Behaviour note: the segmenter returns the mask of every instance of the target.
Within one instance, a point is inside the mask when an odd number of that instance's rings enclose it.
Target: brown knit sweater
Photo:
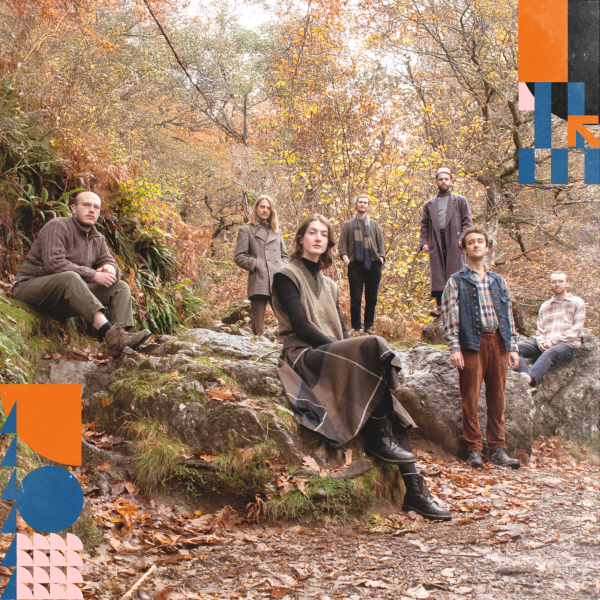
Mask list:
[[[121,272],[109,251],[104,237],[93,227],[88,231],[73,217],[57,217],[48,222],[40,231],[23,264],[18,271],[15,281],[23,281],[34,278],[70,271],[78,273],[85,282],[91,283],[96,273],[96,269],[108,264],[115,267],[118,279]]]

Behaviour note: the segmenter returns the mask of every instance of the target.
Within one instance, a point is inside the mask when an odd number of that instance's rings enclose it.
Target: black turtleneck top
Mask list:
[[[305,342],[315,347],[332,343],[335,341],[325,335],[308,321],[305,311],[301,303],[299,290],[292,280],[283,274],[277,273],[274,278],[273,285],[280,303],[289,317],[294,333]],[[316,278],[318,271],[318,263],[302,258],[301,260],[313,277]],[[350,338],[342,318],[339,302],[335,303],[343,333],[344,339]]]

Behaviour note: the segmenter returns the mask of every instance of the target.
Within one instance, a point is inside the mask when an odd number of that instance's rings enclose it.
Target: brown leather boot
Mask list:
[[[107,346],[107,354],[113,358],[118,358],[125,347],[129,347],[133,349],[138,347],[150,337],[151,331],[147,329],[137,332],[127,332],[123,326],[113,326],[105,335],[105,339]]]

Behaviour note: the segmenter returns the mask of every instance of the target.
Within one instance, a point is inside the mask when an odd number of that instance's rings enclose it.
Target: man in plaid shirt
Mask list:
[[[585,318],[585,303],[582,299],[567,292],[569,286],[567,274],[560,272],[550,274],[550,288],[554,294],[551,299],[543,303],[539,311],[535,341],[519,344],[520,361],[516,371],[526,373],[529,383],[533,387],[538,384],[550,368],[556,364],[570,361],[575,355],[581,344],[581,339]],[[525,362],[525,358],[532,358],[535,363],[528,373]]]
[[[452,364],[459,370],[459,382],[462,400],[463,435],[469,452],[468,465],[477,468],[483,468],[482,453],[483,448],[478,416],[478,407],[482,381],[486,382],[487,425],[486,432],[489,449],[489,459],[491,463],[518,469],[521,463],[505,453],[505,388],[508,364],[514,369],[519,365],[518,340],[512,314],[512,305],[508,288],[504,279],[485,266],[484,257],[489,248],[488,234],[480,227],[470,227],[463,232],[459,244],[467,258],[467,264],[451,276],[446,285],[442,299],[442,314],[445,336],[450,348]]]

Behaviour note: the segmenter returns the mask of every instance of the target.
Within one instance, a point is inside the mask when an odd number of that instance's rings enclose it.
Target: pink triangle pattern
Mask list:
[[[50,570],[50,582],[53,583],[62,584],[66,585],[67,579],[65,573],[60,569],[51,565]]]
[[[48,540],[42,535],[38,533],[34,532],[33,535],[33,546],[34,550],[39,550],[46,551],[50,549],[50,545]]]
[[[50,566],[57,567],[67,567],[67,562],[63,554],[57,550],[50,550],[50,558],[49,560]]]
[[[29,555],[27,551],[18,549],[16,553],[16,557],[17,567],[33,567],[33,558]]]
[[[17,584],[33,584],[33,579],[31,571],[24,567],[17,567]]]
[[[50,587],[50,591],[49,598],[52,599],[63,600],[67,600],[69,597],[66,590],[61,586],[51,582]]]
[[[83,566],[83,562],[81,556],[75,551],[71,550],[67,550],[67,554],[66,559],[67,566],[76,567]]]
[[[71,533],[67,533],[66,539],[66,543],[67,549],[75,551],[83,550],[84,548],[82,541],[79,537]]]
[[[33,582],[35,583],[46,584],[50,583],[49,576],[45,569],[37,566],[33,568]]]
[[[84,583],[83,578],[81,574],[77,568],[71,567],[67,567],[67,571],[66,578],[68,583],[71,584]]]
[[[33,550],[33,565],[40,567],[49,567],[50,565],[48,557],[45,553],[39,550]]]
[[[33,585],[33,597],[32,595],[33,600],[43,600],[50,599],[49,590],[42,585],[37,583]]]
[[[17,550],[33,550],[33,544],[30,538],[26,535],[21,533],[16,533],[17,541]]]
[[[50,533],[50,537],[49,544],[51,550],[67,550],[67,544],[62,537],[55,533]],[[71,533],[67,535],[72,535]]]
[[[33,600],[33,596],[32,592],[28,586],[24,584],[17,583],[16,596],[17,600]]]

